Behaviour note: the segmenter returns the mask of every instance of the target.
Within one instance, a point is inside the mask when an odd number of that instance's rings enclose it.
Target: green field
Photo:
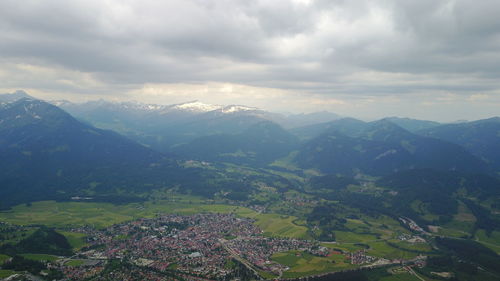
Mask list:
[[[48,261],[52,262],[57,260],[59,259],[57,256],[44,254],[21,254],[19,255],[27,259],[39,261]]]
[[[257,270],[260,276],[265,279],[269,280],[270,279],[274,279],[278,276],[274,274],[266,271],[261,270]]]
[[[293,221],[297,219],[296,217],[292,216],[285,216],[277,214],[259,214],[253,218],[257,219],[256,220],[256,225],[263,229],[266,235],[272,236],[296,238],[309,239],[310,237],[307,232],[307,227],[296,225]]]
[[[22,239],[24,239],[32,234],[36,231],[37,227],[27,227],[25,228],[17,229],[13,231],[8,231],[6,234],[5,230],[2,230],[2,234],[3,238],[0,241],[0,245],[7,244],[15,244],[19,243]]]
[[[466,206],[463,202],[459,202],[457,213],[453,217],[451,221],[445,224],[440,226],[439,229],[438,234],[444,236],[460,238],[465,236],[469,236],[473,231],[476,220],[474,216]]]
[[[0,265],[4,263],[4,262],[10,258],[10,257],[6,255],[0,254]]]
[[[33,203],[30,207],[23,205],[16,206],[10,210],[0,212],[0,219],[7,222],[20,225],[40,224],[57,227],[66,228],[72,226],[92,225],[99,228],[103,228],[114,224],[139,218],[149,217],[153,217],[158,213],[168,213],[191,214],[202,212],[219,212],[226,213],[232,211],[236,207],[227,205],[214,205],[183,202],[169,202],[165,201],[151,202],[147,202],[143,204],[135,203],[131,204],[115,205],[108,203],[76,202],[66,202],[42,201]]]
[[[412,243],[404,241],[396,240],[389,240],[391,243],[396,245],[400,248],[402,249],[406,249],[410,251],[417,251],[430,254],[433,250],[431,246],[427,243]]]
[[[345,244],[337,243],[321,243],[321,247],[322,246],[333,249],[338,249],[349,252],[353,252],[359,250],[364,249],[364,247],[358,244],[353,244],[349,243]]]
[[[399,258],[408,259],[418,256],[418,253],[410,252],[395,248],[391,246],[384,241],[378,241],[380,242],[375,242],[369,243],[370,248],[367,252],[367,254],[372,256],[390,259],[401,259]]]
[[[133,203],[134,204],[115,205],[107,203],[75,202],[62,202],[48,201],[34,202],[31,206],[19,205],[7,211],[0,212],[0,220],[15,224],[23,225],[40,224],[62,228],[73,226],[91,225],[101,229],[114,224],[141,218],[151,218],[160,213],[174,213],[187,215],[203,212],[232,213],[236,215],[255,219],[257,224],[268,235],[273,236],[297,238],[308,238],[307,229],[292,222],[298,218],[291,216],[284,216],[276,214],[261,214],[247,208],[228,205],[202,203],[192,198],[187,199],[182,198],[174,202],[164,201],[147,202],[143,204]],[[85,244],[79,235],[66,232],[64,234],[75,249],[81,247]]]
[[[5,278],[10,276],[16,273],[15,271],[9,270],[0,270],[0,278]]]
[[[296,251],[287,251],[289,252],[277,253],[272,256],[272,260],[289,267],[290,269],[282,274],[284,278],[295,278],[318,274],[338,271],[357,267],[345,261],[345,257],[342,255],[332,255],[328,257],[318,257],[304,252]]]
[[[418,253],[407,251],[393,247],[386,242],[388,241],[370,241],[372,242],[358,243],[338,243],[334,244],[328,243],[323,243],[320,245],[333,249],[340,249],[340,250],[352,252],[363,249],[367,249],[363,245],[368,246],[367,253],[369,255],[377,257],[391,259],[408,258],[412,258],[417,257]],[[400,241],[392,240],[391,242],[396,244],[401,247],[411,250],[426,252],[432,250],[428,244],[412,244]]]
[[[380,240],[380,239],[373,235],[369,234],[360,234],[352,232],[342,231],[335,231],[335,235],[337,243],[365,243]]]
[[[489,235],[491,236],[487,236],[485,231],[483,230],[478,230],[476,233],[476,237],[477,241],[481,243],[485,246],[500,254],[500,231],[494,231]]]
[[[366,215],[358,214],[360,219],[348,219],[344,227],[348,230],[340,231],[334,231],[336,237],[336,241],[340,243],[363,243],[380,240],[392,239],[403,233],[409,234],[410,232],[401,226],[398,221],[386,216],[371,217]]]
[[[85,239],[86,235],[82,233],[71,232],[65,231],[59,231],[59,233],[63,234],[66,238],[74,250],[79,250],[85,246],[86,244]]]
[[[118,206],[105,203],[93,203],[67,202],[57,203],[53,201],[34,202],[31,206],[21,205],[16,206],[10,210],[0,212],[0,217],[2,221],[20,225],[41,224],[50,226],[61,227],[88,225],[93,225],[97,227],[105,227],[117,223],[133,219],[133,210],[138,211],[137,206],[125,205]]]

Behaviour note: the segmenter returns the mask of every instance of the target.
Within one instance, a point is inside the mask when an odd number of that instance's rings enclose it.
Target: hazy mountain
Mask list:
[[[24,91],[20,90],[18,90],[13,93],[9,93],[3,94],[0,95],[0,102],[11,102],[24,98],[33,98]]]
[[[287,155],[291,150],[295,149],[298,144],[297,138],[273,122],[268,121],[264,121],[248,127],[244,132],[233,134],[219,134],[201,137],[194,140],[187,144],[174,148],[174,152],[181,156],[199,160],[228,162],[240,164],[261,165],[271,162],[276,159]]]
[[[333,130],[349,136],[356,137],[363,133],[363,131],[368,127],[370,123],[379,122],[377,121],[367,123],[353,118],[341,118],[333,121],[291,129],[291,132],[299,137],[300,139],[305,140],[318,136],[328,130]],[[435,127],[440,125],[440,123],[431,121],[418,120],[406,118],[393,117],[389,117],[378,121],[388,121],[410,132],[414,132],[423,129]]]
[[[4,104],[0,107],[0,173],[1,198],[7,200],[9,204],[16,202],[28,201],[33,198],[42,199],[50,197],[56,193],[60,194],[90,188],[100,189],[103,193],[112,189],[121,188],[136,188],[147,182],[155,181],[155,176],[150,167],[158,166],[163,157],[157,153],[149,149],[111,131],[101,130],[79,122],[67,113],[57,107],[39,100],[22,99],[15,102]]]
[[[500,168],[500,118],[497,117],[470,122],[444,125],[419,131],[417,133],[424,136],[435,138],[455,143],[462,146],[475,155],[483,159],[499,170]]]
[[[291,129],[290,132],[297,136],[302,140],[309,140],[313,138],[317,137],[324,133],[328,131],[334,131],[350,136],[357,134],[364,129],[368,125],[364,122],[353,118],[342,118],[337,120],[329,122],[310,125],[298,128]]]
[[[387,120],[383,120],[367,123],[359,123],[362,121],[344,120],[332,122],[326,132],[304,144],[295,158],[296,163],[302,168],[315,168],[326,173],[343,173],[347,174],[359,172],[377,175],[386,174],[401,170],[416,168],[431,168],[445,170],[484,171],[487,165],[469,153],[463,148],[455,144],[435,139],[415,135]]]
[[[402,171],[382,178],[377,181],[378,185],[392,188],[396,190],[414,190],[420,192],[431,190],[451,195],[459,189],[464,188],[468,196],[478,197],[484,199],[496,195],[500,195],[500,180],[490,175],[465,173],[456,171],[440,171],[428,169],[416,169],[412,170]]]
[[[341,118],[342,117],[335,113],[324,111],[316,112],[304,114],[305,113],[297,114],[289,114],[285,116],[281,116],[281,118],[271,119],[273,121],[278,123],[285,128],[290,129],[303,127],[315,124],[324,123],[330,122]]]
[[[42,101],[30,99],[23,99],[13,102],[0,104],[0,183],[0,208],[12,206],[24,202],[53,199],[66,200],[73,196],[88,196],[96,200],[103,200],[109,202],[128,202],[132,200],[142,200],[137,196],[143,196],[149,189],[175,188],[179,191],[210,197],[222,189],[246,196],[253,191],[252,181],[248,178],[243,179],[240,173],[224,171],[223,165],[210,166],[166,158],[163,155],[114,132],[95,128],[79,121],[58,107]],[[286,132],[274,123],[258,124],[247,130],[240,140],[247,141],[248,146],[242,148],[258,151],[256,159],[249,157],[247,162],[266,161],[268,157],[288,152]],[[257,173],[259,182],[287,182],[278,176]],[[207,142],[199,150],[208,150]],[[285,138],[279,138],[280,133],[285,134]]]
[[[439,123],[434,121],[420,120],[407,118],[393,117],[389,117],[384,119],[387,120],[411,132],[415,132],[421,130],[432,128],[442,125]]]
[[[459,203],[465,203],[469,209],[471,209],[475,217],[474,229],[482,228],[490,231],[500,227],[500,221],[484,208],[479,206],[477,203],[496,198],[500,195],[500,181],[496,178],[488,175],[467,173],[456,171],[440,171],[428,169],[415,169],[399,172],[382,178],[377,181],[377,185],[392,189],[393,195],[384,199],[390,202],[392,212],[401,214],[418,220],[420,224],[443,224],[452,219],[458,212]],[[433,220],[429,214],[437,215]],[[469,198],[475,198],[474,202]]]
[[[241,132],[250,126],[267,119],[265,116],[270,114],[255,108],[238,105],[223,106],[206,104],[196,101],[171,105],[160,105],[136,103],[137,102],[118,103],[102,101],[95,101],[82,104],[62,103],[60,106],[78,118],[100,128],[115,130],[143,144],[162,152],[170,152],[172,147],[176,145],[187,143],[199,137],[217,134],[232,134]]]

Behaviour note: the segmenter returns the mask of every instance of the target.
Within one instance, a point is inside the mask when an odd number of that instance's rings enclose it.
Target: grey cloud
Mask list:
[[[183,83],[228,82],[295,90],[315,94],[349,97],[447,91],[467,95],[475,91],[495,91],[499,89],[498,77],[500,73],[500,22],[496,13],[500,8],[500,2],[493,0],[478,1],[464,0],[414,0],[410,1],[326,0],[311,1],[307,4],[291,1],[224,0],[146,1],[22,1],[5,0],[0,2],[0,57],[3,64],[28,63],[86,73],[103,84],[96,91],[105,92],[107,88],[137,88],[146,83]],[[73,92],[88,93],[89,89],[74,87]],[[58,84],[49,87],[50,82],[43,81],[44,88],[57,88]],[[366,73],[373,73],[375,80],[366,78]],[[65,86],[65,92],[71,92],[70,86]]]

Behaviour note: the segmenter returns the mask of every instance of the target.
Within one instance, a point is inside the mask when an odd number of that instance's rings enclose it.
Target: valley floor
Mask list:
[[[397,222],[387,217],[380,217],[369,222],[365,218],[348,220],[347,224],[352,231],[335,231],[337,242],[322,242],[312,239],[308,227],[303,225],[298,217],[274,213],[264,213],[258,208],[221,204],[208,200],[187,196],[176,196],[167,201],[152,201],[120,205],[85,202],[58,202],[48,201],[18,206],[9,211],[0,212],[0,219],[10,224],[23,225],[20,229],[30,229],[33,225],[42,224],[58,228],[68,239],[76,251],[75,255],[69,258],[35,255],[27,255],[26,258],[49,262],[52,267],[62,271],[66,277],[72,280],[88,280],[109,274],[117,270],[121,272],[123,280],[136,274],[160,280],[166,276],[187,280],[198,280],[201,276],[219,280],[230,279],[243,272],[251,279],[298,278],[306,276],[320,276],[331,272],[361,269],[369,266],[380,267],[404,264],[423,267],[427,255],[432,255],[432,248],[425,239],[408,231]],[[401,271],[391,271],[385,280],[414,280],[417,275],[405,268]],[[10,271],[2,271],[6,277]]]

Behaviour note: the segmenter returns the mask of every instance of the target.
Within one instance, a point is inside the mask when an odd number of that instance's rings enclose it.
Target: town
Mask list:
[[[69,266],[65,263],[60,263],[60,268],[70,280],[83,280],[98,274],[104,270],[104,261],[115,260],[125,260],[140,269],[141,275],[145,274],[143,268],[152,269],[149,278],[153,278],[160,272],[174,271],[178,274],[183,274],[185,279],[198,280],[200,275],[210,279],[222,280],[234,273],[234,261],[239,262],[252,272],[264,271],[279,274],[288,268],[271,260],[271,256],[275,253],[296,250],[304,251],[317,256],[325,256],[329,254],[329,250],[314,241],[268,237],[264,236],[262,230],[255,226],[252,219],[236,217],[232,214],[223,214],[203,213],[189,216],[175,215],[160,215],[151,219],[141,219],[134,221],[115,225],[103,230],[98,230],[88,227],[72,230],[84,233],[88,236],[88,245],[73,258],[85,261],[84,266]]]

